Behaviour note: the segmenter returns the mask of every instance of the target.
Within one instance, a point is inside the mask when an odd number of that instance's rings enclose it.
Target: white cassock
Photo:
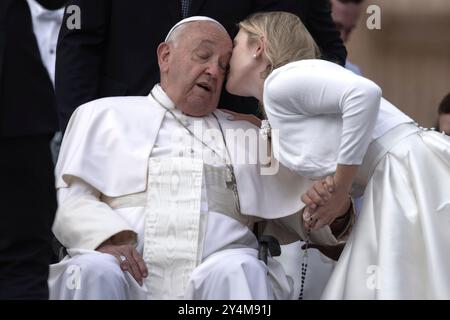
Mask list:
[[[364,198],[358,219],[323,294],[323,299],[450,299],[450,233],[450,138],[442,134],[418,128],[409,117],[381,97],[381,91],[377,85],[335,64],[320,60],[304,60],[288,64],[275,70],[265,81],[264,98],[265,109],[272,128],[280,129],[280,162],[305,177],[321,177],[333,174],[337,164],[360,165],[353,187],[353,194]]]
[[[292,297],[292,283],[278,262],[269,258],[267,266],[257,258],[258,243],[251,230],[254,220],[285,218],[290,221],[289,229],[295,231],[297,239],[305,236],[299,211],[304,207],[298,198],[310,185],[310,180],[301,178],[282,166],[275,175],[264,175],[252,149],[228,133],[233,129],[242,129],[258,138],[258,129],[245,121],[228,121],[226,113],[215,111],[216,119],[213,115],[197,118],[184,115],[176,108],[158,84],[148,97],[119,97],[96,100],[78,108],[69,122],[56,169],[59,207],[53,228],[55,235],[68,250],[69,255],[61,262],[50,266],[49,286],[51,299],[288,299]],[[142,287],[126,272],[121,272],[118,261],[113,256],[94,251],[103,242],[121,231],[134,231],[137,235],[137,250],[142,254],[150,273]],[[227,149],[231,149],[230,153],[236,177],[241,213],[237,212],[235,193],[229,192],[224,161]],[[311,234],[312,241],[329,245],[338,243],[328,226]],[[197,141],[155,99],[160,102],[209,146],[224,156],[211,156],[210,150]],[[245,163],[239,162],[234,156],[240,152],[251,159]],[[226,137],[226,147],[219,129],[218,120]]]

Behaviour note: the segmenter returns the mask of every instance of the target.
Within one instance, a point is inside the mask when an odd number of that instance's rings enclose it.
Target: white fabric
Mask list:
[[[213,253],[238,244],[245,247],[257,248],[257,242],[252,232],[245,226],[225,215],[208,210],[208,203],[205,185],[205,180],[202,184],[201,209],[201,214],[207,214],[207,217],[201,218],[199,222],[208,224],[206,227],[199,227],[205,231],[202,254],[202,260]],[[164,120],[161,125],[151,153],[152,158],[166,159],[168,157],[185,157],[190,156],[197,159],[202,159],[204,156],[204,148],[187,134],[187,131],[178,124],[169,113],[165,113]],[[168,100],[165,105],[171,108],[172,112],[177,116],[193,131],[196,124],[201,123],[207,128],[215,128],[218,124],[213,116],[207,116],[202,118],[185,116]],[[218,151],[226,149],[222,140],[209,136],[205,133],[204,140]],[[223,162],[218,161],[218,165],[223,166]],[[163,94],[158,96],[159,99],[164,98]]]
[[[216,20],[209,17],[203,16],[193,16],[184,19],[175,24],[168,33],[164,41],[167,42],[172,34],[178,27],[187,23],[194,22],[203,21],[207,21],[215,23],[220,27],[224,30],[223,31],[227,32],[226,30],[221,23]]]
[[[52,229],[55,236],[65,247],[70,249],[74,248],[92,250],[96,249],[99,245],[117,233],[124,231],[133,231],[138,233],[138,238],[143,238],[143,234],[138,227],[144,217],[144,207],[138,207],[133,209],[125,208],[113,211],[108,205],[100,200],[101,195],[99,191],[78,178],[71,177],[70,188],[64,188],[58,189],[58,208],[53,225]],[[123,211],[127,215],[120,215]]]
[[[104,241],[122,230],[136,232],[138,241],[137,250],[143,254],[145,206],[136,201],[135,206],[112,209],[102,200],[102,196],[119,197],[146,192],[147,172],[150,158],[186,157],[201,158],[205,155],[204,148],[187,134],[173,118],[150,97],[102,98],[82,106],[74,114],[66,132],[56,170],[59,206],[53,229],[56,236],[70,251],[72,258],[51,266],[49,280],[51,297],[88,298],[94,295],[66,288],[67,270],[78,264],[91,271],[93,263],[100,273],[101,263],[94,249]],[[202,212],[207,212],[206,227],[198,226],[200,230],[205,230],[202,254],[202,263],[193,272],[187,288],[203,287],[200,291],[187,290],[186,298],[200,297],[245,298],[290,298],[292,284],[286,277],[276,262],[269,259],[269,271],[272,276],[262,278],[261,262],[256,258],[257,241],[254,235],[246,226],[227,216],[208,210],[204,184],[202,184]],[[253,164],[234,164],[242,213],[266,217],[289,216],[297,223],[296,230],[303,227],[298,215],[291,215],[304,207],[298,197],[309,184],[281,165],[278,173],[272,176],[261,176],[258,163]],[[183,116],[158,85],[151,92],[192,129],[201,122],[205,127],[218,129],[218,123],[212,115],[200,118]],[[110,280],[117,285],[116,290],[126,290],[120,297],[140,298],[148,293],[146,286],[140,288],[135,281],[127,276],[125,286],[122,278]],[[225,114],[217,111],[217,116],[224,130],[239,128],[252,131],[257,136],[258,129],[245,121],[228,121]],[[327,226],[313,234],[320,243],[338,243]],[[219,152],[225,149],[223,140],[205,135],[205,141]],[[227,144],[249,153],[243,141],[237,143],[232,141],[232,137],[227,137]],[[99,290],[95,292],[97,298],[117,298],[119,294],[113,295]],[[93,281],[109,278],[106,270],[101,279],[87,275],[85,279]],[[212,256],[221,265],[203,264]],[[256,294],[254,289],[261,285],[269,288]],[[229,249],[237,250],[233,259],[228,259]],[[243,277],[247,277],[249,282],[246,290],[241,289],[246,286]],[[90,290],[91,286],[86,282],[84,289]],[[79,255],[89,255],[85,258],[75,258]],[[249,275],[250,270],[261,270]],[[118,273],[110,276],[117,278]]]
[[[114,256],[90,250],[79,250],[69,249],[69,255],[61,263],[50,265],[50,273],[48,282],[49,288],[49,298],[52,300],[86,300],[109,299],[117,300],[140,299],[145,299],[146,293],[133,278],[130,273],[122,271],[117,260]]]
[[[113,197],[142,192],[146,189],[147,165],[166,112],[150,95],[149,97],[115,97],[96,100],[79,107],[72,116],[67,128],[56,168],[56,188],[66,188],[72,176],[79,177],[105,195]],[[261,175],[261,168],[257,158],[258,149],[250,148],[243,139],[236,140],[234,134],[239,130],[258,137],[258,128],[245,121],[232,121],[227,119],[228,114],[217,110],[216,114],[226,135],[227,143],[231,152],[231,160],[235,172],[240,200],[242,214],[274,219],[296,213],[304,207],[298,196],[306,191],[311,183],[309,179],[303,178],[281,165],[275,175]],[[159,101],[177,110],[158,84],[152,91]],[[203,127],[209,126],[217,131],[218,127],[215,118],[211,115],[199,119],[207,123]],[[175,121],[176,130],[168,133],[169,143],[174,144],[179,137],[180,127]],[[242,157],[252,161],[239,162]],[[196,119],[192,117],[192,122]]]
[[[270,299],[274,298],[285,299],[290,298],[292,285],[279,264],[269,258],[270,276],[268,281],[266,275],[267,269],[257,258],[257,240],[249,229],[233,219],[219,213],[207,212],[206,227],[199,229],[206,230],[202,260],[207,260],[208,264],[202,264],[194,270],[187,285],[185,299]],[[146,280],[142,288],[128,273],[123,273],[114,257],[91,250],[73,248],[68,250],[71,258],[67,257],[61,262],[50,266],[49,287],[51,299],[147,299],[152,296]],[[108,230],[108,224],[117,221],[118,231],[131,229],[138,234],[137,251],[142,254],[144,245],[145,207],[136,206],[117,209],[109,212],[110,223],[105,217],[102,228],[97,227],[101,233],[103,229]],[[94,205],[92,188],[83,182],[75,179],[67,189],[62,189],[59,198],[64,207],[68,202],[72,208],[77,208],[76,202],[83,202],[86,196]],[[79,211],[71,211],[74,216],[85,213],[79,220],[87,220],[86,225],[96,221],[87,217],[97,215],[97,207],[80,206]],[[202,211],[207,211],[207,202],[202,194]],[[64,230],[70,231],[72,227],[66,226]],[[153,265],[148,265],[150,273]],[[167,273],[167,280],[171,279]],[[167,241],[170,245],[170,236]]]
[[[233,299],[250,299],[257,300],[276,299],[281,300],[292,299],[292,279],[286,277],[285,272],[280,264],[269,256],[267,267],[263,262],[257,258],[257,250],[250,248],[240,248],[224,250],[210,256],[195,270],[191,276],[186,293],[186,297],[199,300],[232,298]]]
[[[184,299],[207,300],[205,299],[232,300],[236,299],[251,300],[282,299],[291,299],[292,280],[286,277],[283,269],[280,264],[270,257],[267,266],[257,258],[257,250],[250,248],[236,248],[219,252],[209,258],[196,269],[191,276]],[[128,272],[124,272],[120,269],[117,259],[110,255],[94,251],[78,250],[68,250],[71,256],[59,263],[51,266],[49,284],[50,300],[95,300],[99,299],[118,300],[142,300],[147,298],[147,291],[145,286],[141,287]]]
[[[345,67],[346,69],[351,71],[356,74],[360,76],[363,76],[362,72],[358,65],[352,63],[351,61],[347,60],[346,59]],[[356,218],[359,214],[361,209],[362,201],[363,200],[362,197],[356,197],[358,198],[353,198],[354,202],[354,207],[356,215]]]
[[[281,266],[269,258],[269,271],[257,258],[257,243],[256,239],[250,230],[233,219],[219,213],[209,212],[207,222],[203,257],[208,262],[195,269],[187,285],[186,299],[270,299],[274,298],[285,299],[290,298],[292,283],[287,279]],[[136,299],[159,298],[177,298],[173,294],[169,297],[165,296],[156,296],[150,292],[153,286],[149,286],[149,281],[145,282],[144,287],[140,287],[130,275],[121,271],[115,258],[111,256],[90,250],[76,249],[69,249],[70,258],[66,257],[64,261],[50,266],[49,286],[51,299]],[[144,226],[144,207],[130,207],[118,209],[110,213],[111,217],[117,216],[123,223],[125,229],[131,228],[137,232],[139,241],[136,249],[142,254]],[[64,203],[80,200],[85,196],[92,197],[93,190],[89,191],[89,186],[78,180],[74,180],[68,190],[64,189],[60,199]],[[157,266],[152,264],[148,266],[150,274],[165,271],[160,269],[151,270]],[[159,280],[168,281],[174,276],[169,273]],[[168,247],[172,244],[170,235],[166,240]],[[174,271],[173,266],[167,266],[167,271]],[[202,205],[204,212],[207,202],[203,200]],[[266,272],[270,273],[269,282],[267,280]],[[174,248],[170,251],[162,251],[164,257],[164,252],[175,252]],[[89,216],[97,213],[87,211]],[[83,210],[90,209],[84,205]]]
[[[450,246],[450,195],[450,138],[436,132],[423,131],[404,138],[384,156],[377,166],[366,188],[361,213],[350,237],[323,295],[323,299],[450,299],[450,257],[448,253]]]
[[[321,60],[303,60],[291,63],[274,70],[265,81],[264,90],[264,107],[272,128],[280,130],[279,161],[302,176],[313,178],[323,177],[334,172],[337,164],[361,164],[369,143],[395,126],[412,120],[381,97],[381,89],[371,81],[355,74],[334,63]]]
[[[58,36],[64,13],[64,8],[56,10],[49,10],[43,7],[35,0],[27,0],[31,12],[33,29],[39,49],[42,61],[48,72],[53,85],[55,80],[55,71],[56,51]]]
[[[187,284],[192,271],[201,263],[203,243],[202,236],[205,232],[201,219],[205,219],[206,215],[201,213],[201,203],[203,172],[203,160],[193,158],[151,158],[149,164],[149,182],[147,199],[143,258],[148,268],[148,276],[145,280],[148,293],[148,299],[182,299],[185,294]]]
[[[164,116],[165,112],[150,103],[147,97],[118,97],[100,99],[83,105],[76,109],[69,122],[63,139],[57,164],[55,168],[56,180],[56,188],[66,188],[72,176],[81,178],[103,194],[112,197],[141,192],[146,189],[147,165],[150,154]],[[121,155],[121,157],[111,157],[110,154]],[[101,120],[101,126],[96,125]],[[120,121],[125,118],[129,121]]]
[[[304,284],[303,297],[304,300],[316,300],[320,299],[336,263],[335,261],[325,256],[317,249],[308,249],[308,265]],[[303,250],[300,248],[306,243],[302,241],[297,241],[286,245],[281,245],[282,254],[278,257],[274,257],[282,266],[286,273],[293,281],[293,298],[298,299],[301,287],[301,265],[303,261]]]
[[[72,230],[78,230],[75,225],[81,225],[83,220],[89,220],[82,226],[86,231],[86,235],[90,234],[86,227],[92,226],[97,228],[96,232],[100,234],[105,234],[105,240],[115,234],[122,231],[132,231],[136,233],[138,241],[137,250],[142,253],[144,244],[145,203],[113,210],[109,209],[107,216],[105,211],[105,216],[101,217],[102,213],[98,205],[103,204],[98,197],[98,191],[96,191],[89,185],[78,179],[74,179],[71,183],[71,187],[58,190],[59,199],[58,200],[62,210],[72,211],[71,215],[73,220],[65,220],[70,223],[60,228],[53,227],[54,232],[62,228],[62,233],[55,234],[57,238],[65,243],[68,248],[74,252],[81,250],[83,252],[90,249],[77,249],[76,242],[67,241],[67,234],[71,234]],[[208,217],[200,220],[206,221],[207,226],[202,228],[205,232],[204,239],[204,246],[202,254],[202,260],[215,252],[231,247],[243,246],[256,249],[258,244],[254,235],[247,227],[225,215],[215,212],[208,211],[206,195],[202,189],[202,207],[201,212],[207,212]],[[80,210],[74,211],[77,207],[77,203],[83,203],[88,202],[86,206],[80,206]],[[111,225],[113,230],[108,234]]]

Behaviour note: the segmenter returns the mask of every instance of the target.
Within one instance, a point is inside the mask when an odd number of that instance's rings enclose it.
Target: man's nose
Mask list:
[[[210,63],[209,63],[207,68],[206,71],[208,74],[215,78],[216,78],[222,74],[223,73],[219,63],[217,62],[212,62]]]

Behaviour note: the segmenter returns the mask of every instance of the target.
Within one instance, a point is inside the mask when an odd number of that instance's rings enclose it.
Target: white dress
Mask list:
[[[357,196],[364,194],[364,199],[359,217],[323,294],[323,299],[450,299],[450,257],[447,252],[450,244],[450,138],[442,134],[418,128],[411,119],[381,97],[381,91],[374,83],[332,63],[318,60],[304,60],[288,64],[275,70],[266,80],[264,94],[264,107],[273,130],[279,130],[279,160],[286,166],[307,177],[318,178],[334,173],[337,163],[361,165],[354,183],[353,194]]]

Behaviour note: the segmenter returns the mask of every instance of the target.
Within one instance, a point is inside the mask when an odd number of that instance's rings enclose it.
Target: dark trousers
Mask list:
[[[56,209],[56,194],[54,184],[53,165],[49,145],[51,136],[43,135],[41,136],[15,137],[11,138],[0,137],[0,170],[1,174],[0,191],[0,299],[48,299],[48,288],[47,284],[49,265],[52,253],[51,248],[51,229]]]

